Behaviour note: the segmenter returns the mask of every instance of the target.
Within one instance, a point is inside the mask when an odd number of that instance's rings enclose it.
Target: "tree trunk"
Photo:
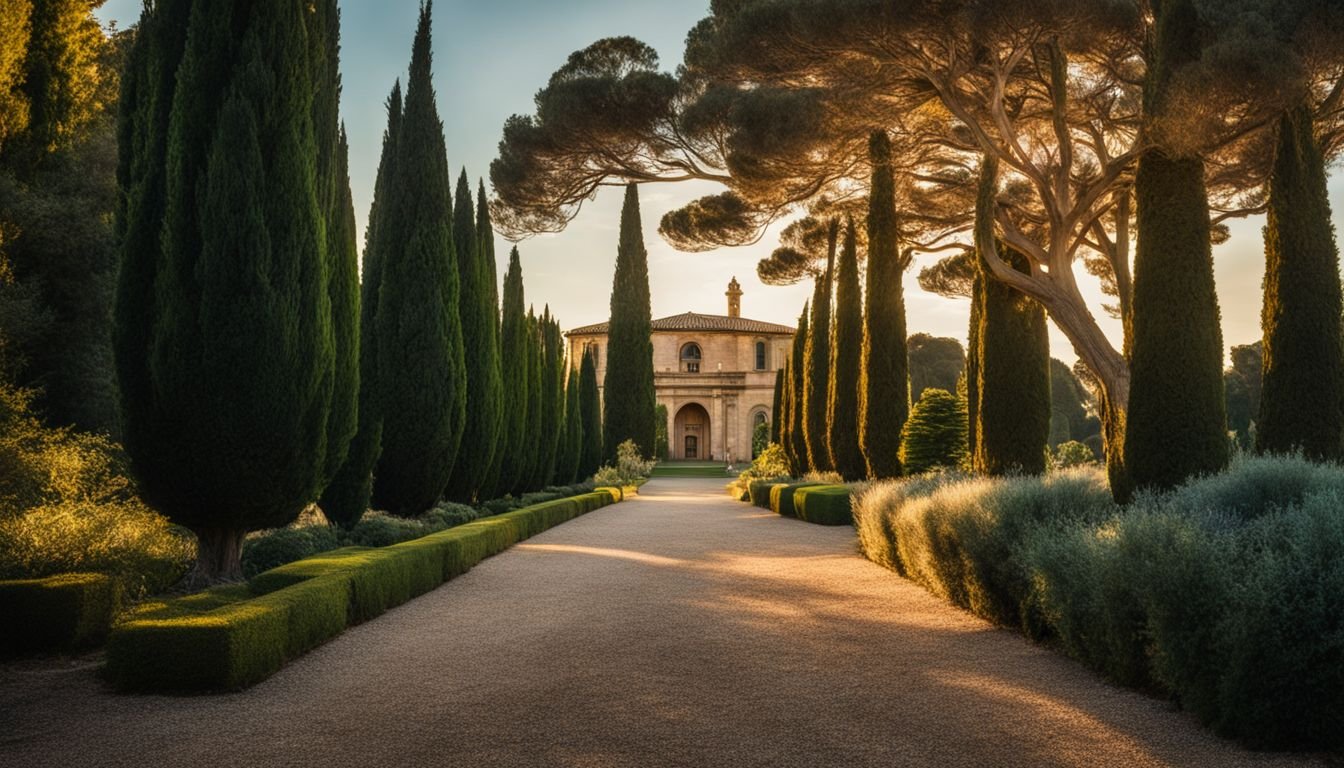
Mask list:
[[[207,585],[220,583],[241,581],[243,577],[241,566],[241,549],[247,531],[240,529],[208,528],[195,531],[198,539],[198,558],[195,568],[188,578],[194,585]]]

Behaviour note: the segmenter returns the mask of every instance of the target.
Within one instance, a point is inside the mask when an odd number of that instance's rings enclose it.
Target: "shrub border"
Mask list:
[[[807,486],[796,488],[793,494],[792,502],[796,517],[806,522],[827,526],[853,526],[852,507],[852,489],[843,485],[821,485],[819,486]]]
[[[96,645],[106,637],[122,605],[123,591],[120,581],[110,575],[93,573],[74,573],[39,579],[0,581],[0,650],[7,654],[59,650],[75,650]]]

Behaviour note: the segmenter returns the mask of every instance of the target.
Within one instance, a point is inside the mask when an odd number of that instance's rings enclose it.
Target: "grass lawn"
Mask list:
[[[652,478],[718,478],[731,479],[736,473],[730,475],[726,470],[726,465],[721,462],[677,461],[673,462],[661,462],[653,469]]]

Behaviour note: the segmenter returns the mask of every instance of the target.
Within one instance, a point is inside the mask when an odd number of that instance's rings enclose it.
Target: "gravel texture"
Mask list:
[[[243,694],[188,697],[119,696],[103,689],[90,663],[30,663],[0,667],[0,766],[419,765],[472,766],[1218,766],[1311,764],[1307,758],[1249,753],[1212,735],[1166,702],[1110,686],[1073,661],[951,607],[857,555],[853,532],[782,519],[726,498],[719,480],[654,480],[637,500],[596,511],[487,560],[462,578],[339,637]]]

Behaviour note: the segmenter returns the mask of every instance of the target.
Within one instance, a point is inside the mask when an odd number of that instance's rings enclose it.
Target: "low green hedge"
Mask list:
[[[766,479],[762,480],[754,480],[749,483],[748,490],[749,499],[752,504],[763,509],[769,510],[772,508],[771,503],[771,490],[775,485],[780,483],[781,479]]]
[[[621,499],[621,489],[598,489],[592,493],[551,501],[469,523],[411,541],[381,548],[349,547],[328,552],[258,574],[246,586],[227,587],[171,601],[146,605],[114,629],[107,646],[106,675],[122,690],[165,691],[237,690],[255,684],[277,671],[285,663],[342,632],[347,626],[367,621],[469,570],[478,562],[536,534]]]
[[[98,644],[108,633],[121,608],[123,593],[120,582],[108,574],[63,574],[43,579],[0,581],[0,651],[7,653],[20,653],[44,650],[72,650]]]
[[[777,483],[772,486],[770,492],[770,509],[780,516],[789,517],[797,517],[794,501],[794,496],[799,489],[817,486],[817,483],[803,482],[794,482],[790,483]]]
[[[830,526],[843,526],[852,525],[851,498],[851,489],[847,486],[839,485],[804,486],[795,490],[792,501],[797,518],[815,524]]]

